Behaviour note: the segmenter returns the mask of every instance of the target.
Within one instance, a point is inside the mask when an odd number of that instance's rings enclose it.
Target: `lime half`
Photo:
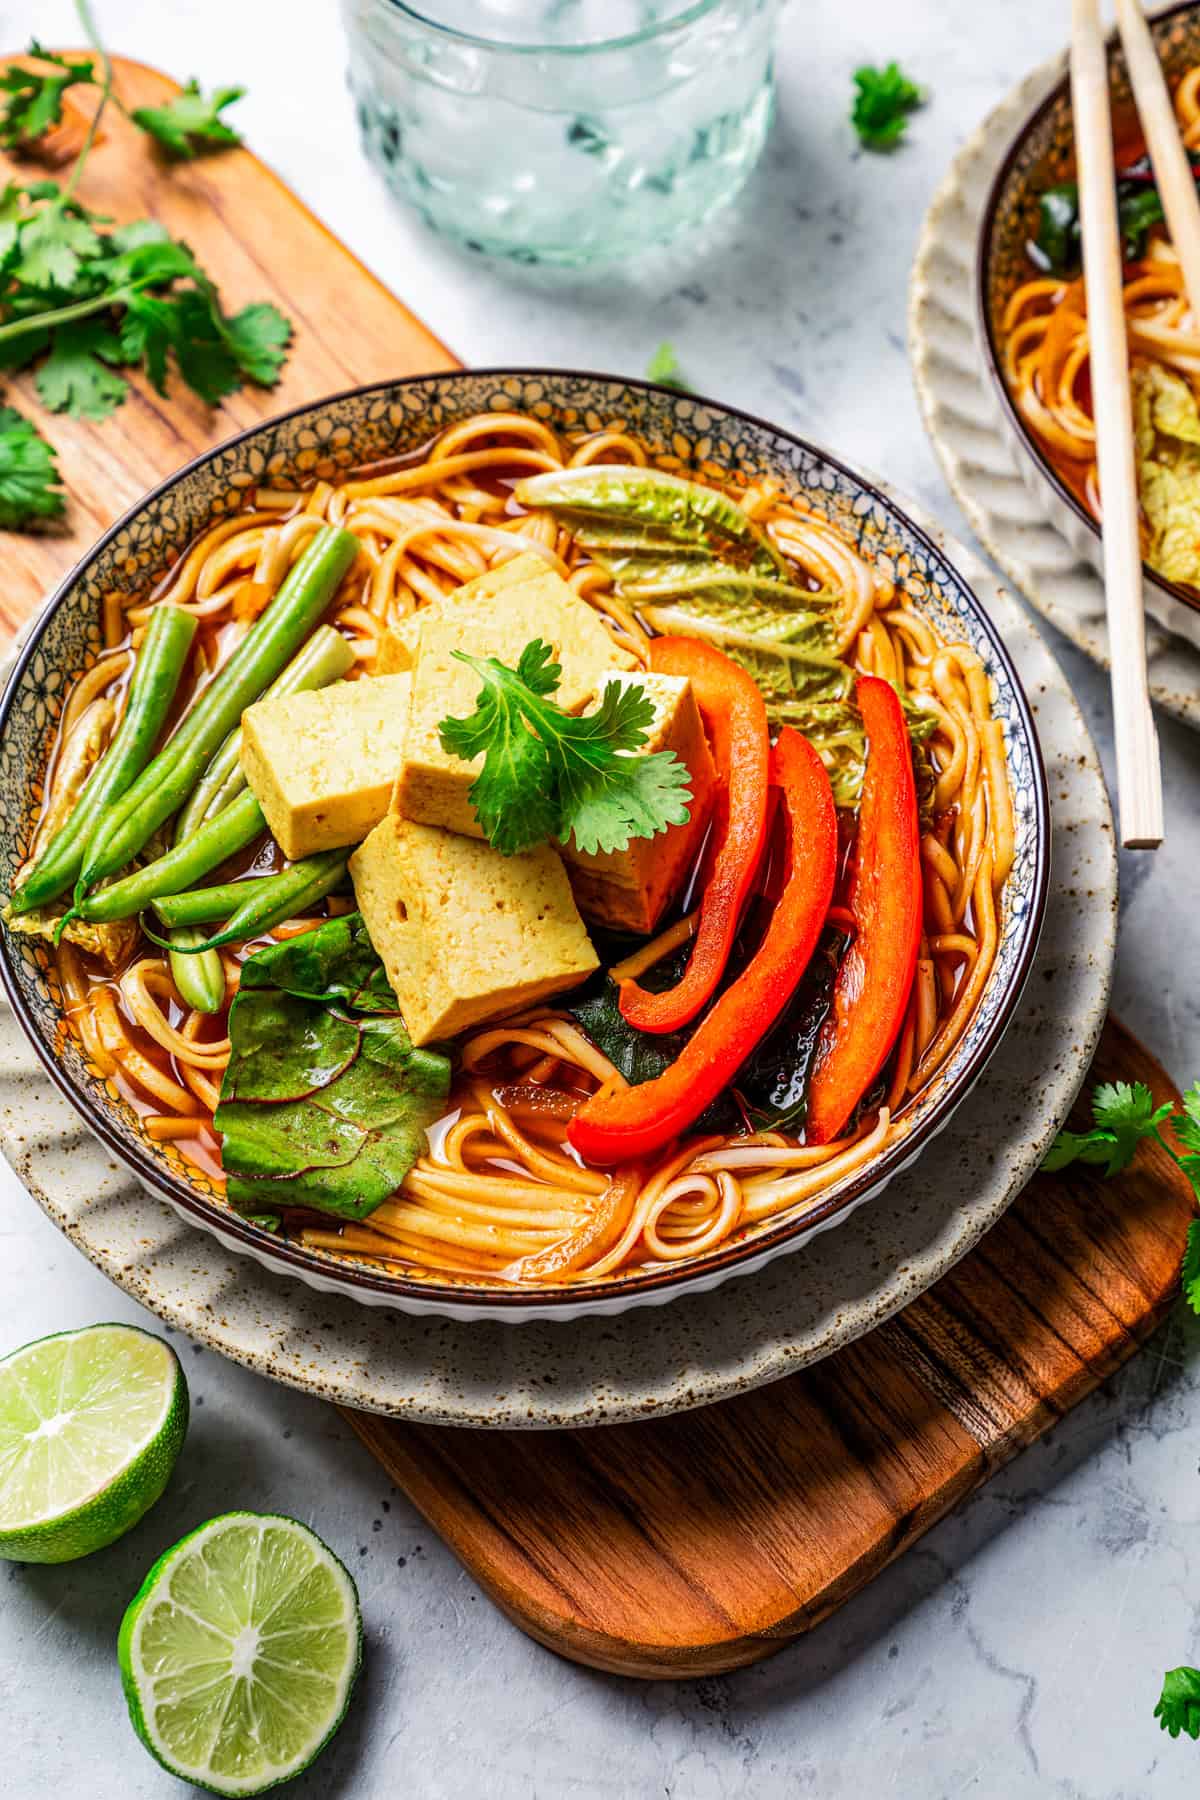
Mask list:
[[[159,1762],[176,1775],[224,1796],[254,1795],[299,1773],[315,1758],[341,1724],[361,1662],[362,1633],[357,1590],[346,1568],[310,1529],[289,1517],[236,1511],[212,1520],[176,1544],[155,1564],[123,1618],[118,1647],[122,1679],[135,1731]]]
[[[185,1376],[173,1349],[157,1337],[124,1324],[104,1324],[40,1339],[0,1359],[0,1558],[48,1564],[74,1560],[110,1544],[130,1529],[161,1495],[177,1459],[187,1429],[188,1399]]]

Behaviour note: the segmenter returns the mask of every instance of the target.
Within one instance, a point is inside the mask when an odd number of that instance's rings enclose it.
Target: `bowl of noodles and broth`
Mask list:
[[[976,264],[977,330],[991,377],[997,415],[1027,485],[1073,548],[1103,572],[1094,426],[1089,381],[1087,318],[1079,248],[1069,79],[1065,74],[1022,123],[994,179],[982,216]],[[1147,612],[1167,628],[1200,645],[1200,326],[1191,319],[1177,257],[1167,235],[1119,44],[1112,41],[1109,56],[1119,213],[1124,238],[1124,298],[1130,354]],[[1151,20],[1153,37],[1171,89],[1180,132],[1195,170],[1200,173],[1200,8],[1190,0]]]
[[[30,855],[39,821],[90,735],[111,733],[127,682],[131,650],[161,601],[197,614],[197,683],[209,676],[318,526],[331,520],[360,536],[361,553],[327,615],[366,678],[385,634],[523,546],[538,545],[599,617],[615,653],[636,670],[655,632],[692,634],[719,646],[755,676],[772,722],[805,730],[830,771],[849,862],[853,862],[856,756],[867,754],[854,709],[855,673],[881,675],[903,698],[921,776],[923,913],[917,973],[896,1047],[837,1142],[806,1146],[800,1124],[771,1129],[734,1080],[722,1129],[698,1127],[631,1169],[590,1169],[565,1141],[563,1118],[587,1094],[625,1083],[572,993],[465,1033],[449,1049],[454,1078],[443,1110],[400,1189],[361,1223],[286,1208],[278,1217],[247,1216],[228,1205],[214,1114],[230,1049],[226,1022],[187,1011],[159,945],[126,921],[124,939],[102,946],[8,929],[0,946],[5,983],[21,1023],[52,1079],[116,1156],[189,1220],[274,1270],[373,1304],[463,1318],[564,1318],[667,1300],[752,1270],[847,1216],[915,1157],[966,1094],[1005,1030],[1032,962],[1045,903],[1049,857],[1046,783],[1030,709],[1004,648],[974,595],[932,541],[881,491],[822,451],[735,410],[635,381],[581,374],[497,371],[414,378],[337,396],[246,432],[171,477],[115,525],[55,595],[25,637],[6,689],[0,726],[0,769],[10,801],[0,828],[6,892]],[[680,474],[740,506],[783,556],[806,602],[790,613],[682,592],[629,602],[613,569],[583,549],[563,518],[519,507],[512,492],[521,477],[602,464]],[[689,942],[684,893],[653,934],[601,955],[640,968]],[[355,904],[337,893],[277,930],[279,941]],[[240,858],[235,876],[279,865],[269,841]],[[244,957],[270,938],[222,949],[232,992]]]

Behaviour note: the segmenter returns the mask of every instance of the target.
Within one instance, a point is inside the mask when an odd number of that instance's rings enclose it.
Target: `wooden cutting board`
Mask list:
[[[1116,1369],[1147,1338],[1172,1304],[1192,1203],[1188,1185],[1162,1151],[1148,1150],[1121,1179],[1106,1183],[1085,1171],[1037,1177],[988,1238],[936,1286],[873,1334],[807,1371],[718,1406],[644,1424],[562,1433],[473,1432],[421,1427],[348,1412],[349,1423],[490,1595],[523,1630],[566,1657],[628,1675],[682,1677],[723,1671],[760,1659],[820,1621]],[[167,166],[120,115],[110,117],[80,197],[120,219],[152,214],[189,243],[234,306],[271,298],[296,322],[297,336],[282,383],[270,393],[248,389],[213,413],[179,389],[164,401],[137,380],[130,400],[102,427],[43,414],[27,376],[10,383],[13,399],[55,442],[71,495],[66,530],[41,537],[6,536],[0,628],[13,630],[109,523],[151,485],[206,446],[275,411],[355,383],[455,366],[455,358],[247,151],[230,152],[183,168]],[[1108,1022],[1090,1079],[1144,1079],[1160,1100],[1178,1097],[1164,1071],[1117,1022]],[[119,59],[118,91],[129,106],[161,103],[176,87],[160,73]]]

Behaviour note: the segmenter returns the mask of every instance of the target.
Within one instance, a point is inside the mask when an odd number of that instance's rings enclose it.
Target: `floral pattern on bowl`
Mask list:
[[[88,1065],[63,1023],[62,1002],[45,949],[34,940],[2,934],[0,970],[19,1019],[50,1075],[91,1128],[144,1183],[226,1244],[321,1288],[408,1310],[523,1320],[613,1310],[710,1288],[731,1274],[749,1272],[839,1220],[880,1189],[945,1125],[1001,1038],[1032,962],[1045,905],[1049,871],[1048,805],[1043,767],[1027,699],[998,636],[971,590],[930,537],[879,489],[821,450],[743,413],[636,381],[567,372],[479,371],[407,379],[338,395],[251,429],[181,469],[119,520],[53,596],[29,630],[0,705],[0,781],[10,801],[0,822],[0,870],[6,889],[27,852],[42,796],[42,777],[67,686],[100,655],[103,601],[115,589],[131,594],[152,584],[200,530],[241,505],[247,489],[259,482],[332,477],[353,466],[417,448],[448,424],[477,411],[523,409],[560,427],[596,428],[622,419],[668,467],[746,483],[767,472],[831,519],[903,589],[941,635],[968,640],[985,665],[1004,732],[1016,830],[1016,857],[1005,891],[998,956],[975,1015],[951,1058],[905,1117],[906,1130],[881,1157],[795,1214],[686,1264],[536,1293],[388,1275],[283,1241],[227,1209],[213,1184],[173,1147],[146,1139],[132,1107]]]

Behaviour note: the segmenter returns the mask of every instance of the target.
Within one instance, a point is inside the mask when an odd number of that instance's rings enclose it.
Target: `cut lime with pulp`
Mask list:
[[[122,1620],[118,1648],[122,1679],[135,1731],[159,1762],[177,1776],[224,1796],[253,1796],[299,1773],[315,1758],[341,1724],[361,1662],[361,1620],[355,1583],[340,1561],[307,1527],[288,1517],[236,1511],[212,1520],[176,1544],[153,1567]]]
[[[109,1545],[129,1530],[161,1495],[177,1459],[187,1429],[188,1399],[185,1375],[172,1348],[156,1336],[123,1324],[102,1324],[37,1340],[0,1359],[0,1558],[45,1564],[69,1561]]]

